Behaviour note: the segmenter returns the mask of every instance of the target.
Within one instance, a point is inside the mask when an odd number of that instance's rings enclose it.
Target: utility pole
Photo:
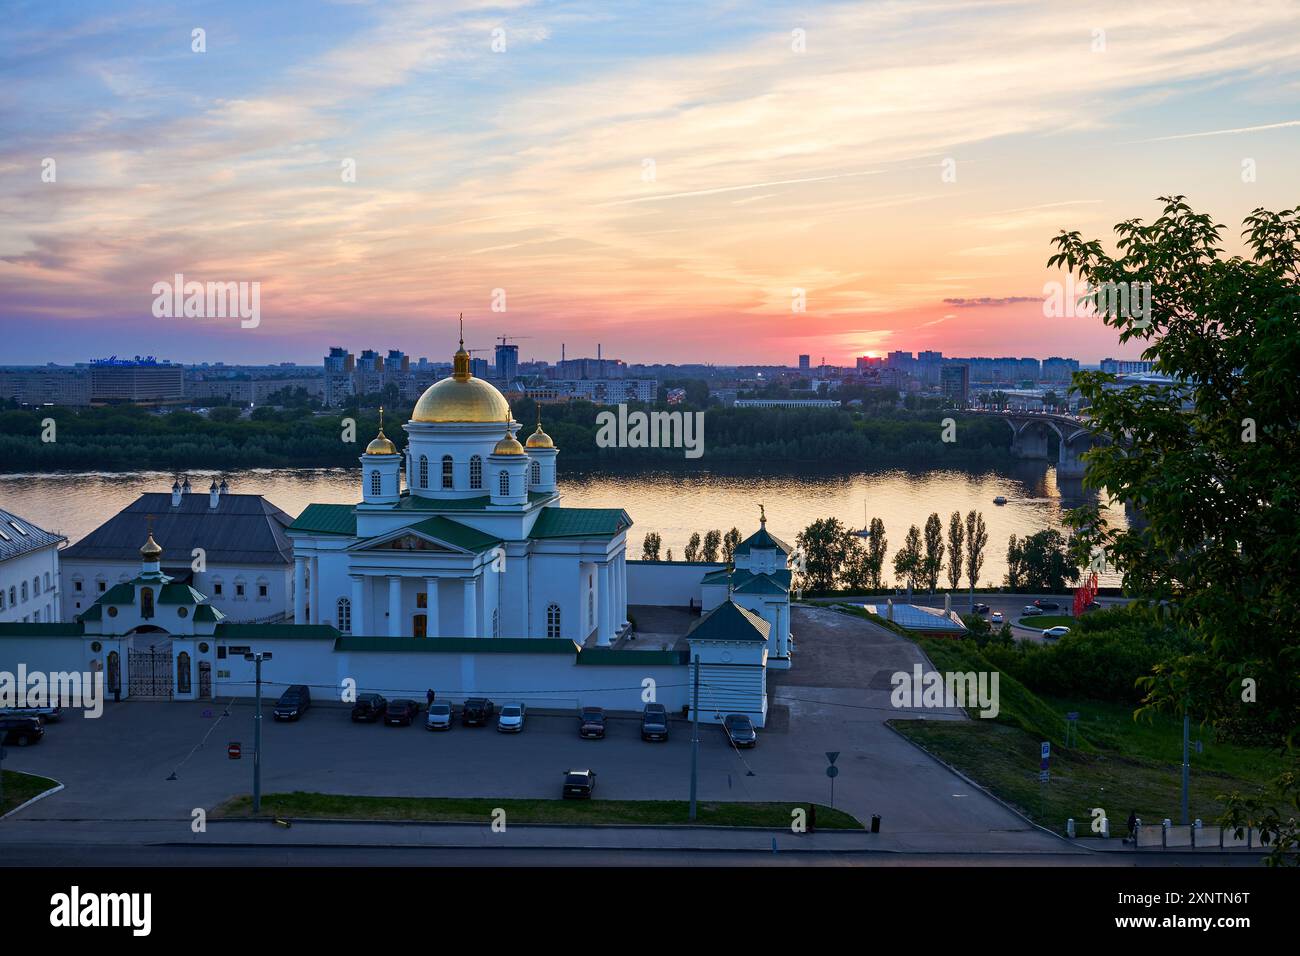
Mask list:
[[[1188,825],[1190,821],[1189,816],[1189,774],[1190,770],[1189,749],[1189,734],[1190,716],[1185,710],[1183,722],[1183,747],[1181,812],[1183,825]]]
[[[700,672],[700,659],[698,653],[694,658],[694,677],[692,718],[693,728],[691,770],[689,819],[695,821],[697,813],[697,788],[699,740],[698,727]]]
[[[253,772],[253,813],[259,813],[261,808],[261,759],[262,696],[261,692],[262,680],[262,661],[272,659],[272,652],[245,653],[244,660],[255,663],[256,686],[255,699]]]

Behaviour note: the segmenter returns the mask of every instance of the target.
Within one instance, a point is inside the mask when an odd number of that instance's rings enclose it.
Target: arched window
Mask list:
[[[337,627],[340,632],[351,633],[351,604],[349,599],[345,597],[337,600]]]
[[[29,596],[27,583],[24,581],[21,585],[21,601],[27,601]]]
[[[428,459],[426,455],[421,455],[419,461],[419,487],[423,489],[428,488]]]
[[[507,471],[503,470],[499,472],[499,494],[502,496],[509,496],[510,492],[509,481],[509,476]]]
[[[475,455],[470,458],[470,487],[475,490],[482,489],[483,485],[482,476],[482,460],[480,456]]]
[[[588,628],[595,627],[595,593],[594,589],[590,589],[588,595]]]
[[[496,638],[500,637],[499,614],[499,609],[494,609],[492,616],[492,636]]]
[[[151,588],[146,587],[141,589],[141,618],[148,619],[154,617],[154,594]]]
[[[41,585],[39,576],[32,578],[32,587],[33,597],[39,596],[41,593]]]
[[[547,607],[547,638],[557,638],[561,637],[561,610],[558,604],[552,603]]]
[[[177,655],[177,694],[187,694],[191,692],[191,661],[190,656],[187,652],[183,651]]]
[[[453,489],[453,459],[449,454],[442,457],[441,466],[441,485],[443,489]]]
[[[541,481],[541,474],[540,463],[535,460],[531,464],[531,483],[534,485],[540,485]]]
[[[46,591],[49,591],[51,586],[51,577],[49,572],[45,572],[44,577],[44,587]]]
[[[372,496],[380,496],[382,492],[381,474],[376,470],[371,472],[370,481],[370,492]]]

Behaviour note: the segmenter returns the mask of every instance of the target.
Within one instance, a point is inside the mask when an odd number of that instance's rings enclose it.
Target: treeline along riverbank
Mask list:
[[[78,410],[66,408],[0,410],[0,471],[237,469],[241,468],[353,466],[379,425],[376,411],[315,413],[301,408],[258,408],[245,418],[233,407],[216,407],[203,415],[184,408],[160,414],[137,406],[113,406]],[[1011,432],[1001,421],[957,416],[955,441],[942,442],[943,419],[954,413],[941,410],[868,409],[696,408],[676,406],[670,411],[704,412],[703,458],[686,459],[681,448],[600,448],[597,443],[599,405],[576,402],[543,407],[543,423],[568,465],[629,467],[644,463],[663,469],[677,464],[692,469],[717,462],[746,462],[784,465],[801,462],[859,467],[868,464],[936,467],[989,466],[1006,460]],[[512,408],[526,435],[536,420],[535,404],[525,399]],[[386,411],[387,432],[400,442],[401,424],[409,419],[409,407]],[[349,435],[348,420],[355,421],[355,431]]]

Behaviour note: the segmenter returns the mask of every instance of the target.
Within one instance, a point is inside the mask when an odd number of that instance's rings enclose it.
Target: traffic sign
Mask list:
[[[831,765],[826,768],[826,774],[829,778],[834,779],[838,775],[839,771],[838,767]]]
[[[1048,782],[1050,775],[1050,771],[1046,770],[1041,770],[1039,776],[1040,783],[1044,783]]]
[[[1050,742],[1044,741],[1041,745],[1041,757],[1045,760],[1050,757]]]
[[[1066,716],[1068,720],[1077,721],[1079,717],[1079,712],[1068,712]]]
[[[242,748],[240,742],[230,742],[228,745],[228,755],[229,759],[241,759]]]
[[[830,764],[834,765],[838,757],[840,752],[826,752],[826,756]]]

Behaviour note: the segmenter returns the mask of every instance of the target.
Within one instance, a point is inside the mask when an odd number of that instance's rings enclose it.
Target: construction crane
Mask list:
[[[523,338],[531,338],[532,336],[528,335],[520,336],[503,334],[497,337],[503,347],[506,345],[508,339],[517,340]]]

